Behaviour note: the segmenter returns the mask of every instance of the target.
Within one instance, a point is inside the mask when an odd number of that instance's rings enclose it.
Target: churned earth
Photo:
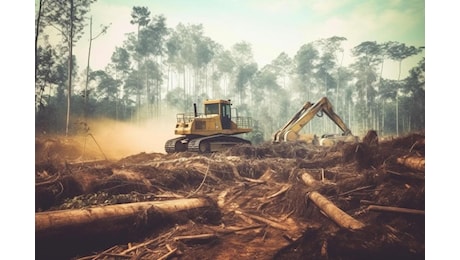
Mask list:
[[[236,146],[222,153],[198,154],[188,152],[171,154],[159,153],[141,153],[114,160],[103,155],[100,147],[90,147],[72,137],[36,136],[35,197],[36,226],[35,241],[36,259],[425,259],[425,253],[425,138],[424,133],[413,133],[397,138],[380,139],[371,135],[356,144],[341,143],[333,147],[315,146],[301,142]]]

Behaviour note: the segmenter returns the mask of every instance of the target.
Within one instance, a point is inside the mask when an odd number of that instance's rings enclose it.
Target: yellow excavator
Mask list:
[[[340,141],[347,142],[357,142],[359,141],[357,136],[353,136],[351,131],[337,114],[333,110],[332,104],[330,102],[326,97],[321,97],[316,103],[306,102],[300,110],[281,128],[273,134],[273,143],[275,143],[302,140],[323,146],[331,146]],[[324,134],[318,139],[315,134],[313,137],[306,135],[303,136],[299,133],[302,128],[313,119],[315,115],[322,116],[324,112],[343,132],[342,134]]]
[[[247,133],[252,132],[252,119],[249,117],[239,117],[236,112],[236,116],[232,117],[232,105],[231,100],[214,99],[204,101],[204,113],[198,113],[196,104],[194,104],[194,114],[180,113],[176,115],[176,124],[174,133],[182,136],[168,140],[165,144],[165,151],[168,153],[183,152],[188,151],[202,153],[207,153],[221,151],[238,144],[251,144],[251,142],[235,135]]]

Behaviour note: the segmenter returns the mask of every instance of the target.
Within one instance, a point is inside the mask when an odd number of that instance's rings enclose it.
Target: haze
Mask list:
[[[90,62],[92,70],[103,69],[109,63],[116,46],[122,46],[126,33],[137,31],[136,25],[130,25],[132,6],[147,6],[153,15],[163,14],[166,18],[166,25],[174,29],[178,23],[203,25],[205,34],[228,49],[237,42],[246,41],[252,45],[254,56],[260,67],[267,65],[283,51],[292,57],[303,44],[334,36],[338,36],[347,38],[343,45],[345,51],[344,64],[351,62],[350,49],[364,41],[376,41],[380,43],[388,41],[397,41],[418,47],[425,45],[425,2],[418,0],[367,1],[353,0],[323,0],[317,1],[283,0],[253,1],[235,0],[229,1],[222,0],[212,1],[200,0],[196,1],[176,0],[161,1],[157,0],[137,0],[133,1],[119,0],[99,0],[91,6],[93,21],[93,33],[97,32],[100,25],[110,25],[108,32],[92,43],[92,57]],[[86,63],[89,40],[89,27],[74,49],[78,61]],[[402,70],[402,77],[407,76],[407,71],[419,61],[421,55],[405,60]],[[396,79],[396,69],[384,71],[384,77]],[[398,66],[388,66],[393,68]]]

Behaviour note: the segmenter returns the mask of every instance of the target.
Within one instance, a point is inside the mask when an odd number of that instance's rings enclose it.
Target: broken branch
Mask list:
[[[177,249],[176,247],[175,249],[171,250],[167,253],[161,257],[159,258],[158,259],[158,260],[162,260],[167,259],[167,258],[175,253],[176,253]]]
[[[278,229],[287,231],[289,229],[283,225],[280,224],[276,222],[269,220],[265,218],[247,213],[241,212],[243,211],[236,210],[235,213],[251,218],[264,223],[270,226]]]
[[[372,186],[374,185],[370,185],[362,187],[361,187],[339,194],[339,196],[341,196],[351,193],[358,191],[364,190],[370,188],[374,187]]]
[[[215,234],[209,233],[205,234],[192,235],[184,236],[178,236],[174,237],[174,241],[191,241],[200,240],[198,241],[213,239],[219,237]]]
[[[391,212],[399,213],[412,214],[424,215],[426,213],[422,210],[420,210],[405,208],[396,207],[386,206],[371,205],[367,207],[367,210],[372,211]]]
[[[267,199],[270,199],[280,195],[287,191],[291,186],[292,185],[283,185],[283,187],[277,192],[267,197]]]

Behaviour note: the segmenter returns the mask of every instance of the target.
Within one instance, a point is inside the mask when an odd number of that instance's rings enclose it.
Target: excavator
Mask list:
[[[251,142],[235,135],[252,132],[252,118],[248,117],[239,117],[236,112],[236,117],[232,117],[232,105],[231,100],[214,99],[204,101],[204,113],[198,113],[196,103],[194,103],[194,114],[180,113],[176,115],[175,135],[181,135],[179,137],[168,140],[165,144],[165,151],[168,153],[183,152],[188,151],[202,153],[208,153],[221,151],[233,146],[240,144],[251,144]]]
[[[351,131],[337,114],[333,111],[333,107],[330,101],[325,97],[321,97],[316,103],[306,102],[296,114],[281,128],[273,135],[272,143],[276,143],[303,140],[321,146],[331,146],[340,141],[347,142],[358,142],[358,137],[353,135]],[[323,134],[319,140],[315,135],[312,137],[303,136],[299,133],[302,128],[313,119],[315,115],[322,116],[324,112],[343,132],[342,134]]]

